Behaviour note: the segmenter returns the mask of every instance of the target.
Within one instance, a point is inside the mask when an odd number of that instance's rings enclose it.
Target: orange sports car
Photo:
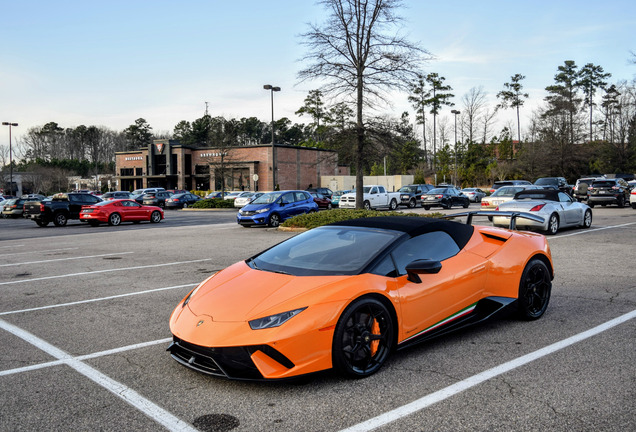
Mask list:
[[[373,217],[340,222],[307,231],[214,274],[200,284],[177,305],[169,319],[173,341],[168,349],[175,360],[187,367],[207,374],[234,379],[282,379],[333,368],[347,376],[365,377],[378,371],[393,351],[485,319],[504,307],[514,307],[520,319],[532,320],[541,317],[548,306],[554,272],[550,250],[544,235],[473,225],[471,214],[467,224],[448,220],[419,217]]]

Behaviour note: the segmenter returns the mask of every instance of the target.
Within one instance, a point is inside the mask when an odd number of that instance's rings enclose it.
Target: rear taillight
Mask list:
[[[545,203],[543,204],[539,204],[531,208],[530,211],[538,211],[542,209],[546,204]]]
[[[436,195],[435,198],[440,199],[444,198],[443,197],[443,195]]]
[[[489,205],[489,203],[485,201],[482,201],[481,204],[481,206],[485,206],[484,207]]]
[[[45,211],[45,207],[44,204],[41,203],[40,206],[40,212],[44,212]]]

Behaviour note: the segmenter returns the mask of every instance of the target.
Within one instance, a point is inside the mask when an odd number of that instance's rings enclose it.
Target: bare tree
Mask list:
[[[307,63],[306,68],[299,71],[298,76],[301,80],[319,79],[325,82],[323,91],[335,97],[344,97],[356,106],[356,184],[357,206],[361,208],[363,201],[363,165],[366,129],[363,114],[364,107],[373,108],[381,101],[388,103],[388,90],[407,90],[408,85],[417,75],[422,63],[428,55],[426,51],[406,39],[400,32],[403,19],[396,14],[396,10],[402,6],[401,0],[322,0],[318,2],[329,12],[325,23],[321,26],[310,24],[310,30],[301,36],[309,52],[301,59]]]
[[[484,111],[484,115],[481,118],[482,142],[482,144],[486,144],[490,139],[492,134],[492,130],[495,119],[498,110],[496,106],[492,111],[488,108]]]
[[[464,94],[462,98],[463,107],[462,112],[463,121],[462,122],[462,130],[467,133],[469,142],[473,142],[477,134],[477,122],[479,119],[486,104],[486,94],[483,89],[483,86],[471,88],[468,93]]]

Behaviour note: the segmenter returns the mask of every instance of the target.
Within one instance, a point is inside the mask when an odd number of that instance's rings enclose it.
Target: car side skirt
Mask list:
[[[400,342],[397,348],[399,350],[418,343],[435,338],[437,337],[486,320],[499,311],[514,303],[518,299],[506,297],[496,297],[487,297],[463,309],[410,337]]]

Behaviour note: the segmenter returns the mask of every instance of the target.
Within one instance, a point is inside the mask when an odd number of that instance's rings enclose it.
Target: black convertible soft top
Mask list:
[[[524,199],[531,199],[551,201],[559,201],[558,190],[550,189],[532,189],[530,190],[526,190],[516,193],[513,199],[515,200]]]
[[[466,224],[442,219],[423,217],[382,216],[380,217],[371,217],[354,219],[337,222],[328,225],[333,226],[346,226],[393,230],[407,233],[412,237],[420,235],[425,233],[437,231],[443,231],[450,235],[455,241],[460,249],[464,247],[470,239],[474,231],[474,226]]]

